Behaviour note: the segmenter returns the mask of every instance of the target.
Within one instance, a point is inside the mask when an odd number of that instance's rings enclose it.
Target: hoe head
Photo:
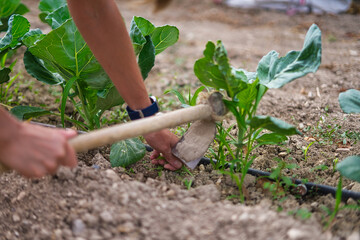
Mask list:
[[[216,133],[216,121],[220,121],[227,112],[227,110],[222,100],[222,95],[218,92],[214,92],[209,96],[205,98],[205,102],[211,106],[212,111],[207,118],[195,121],[172,150],[173,155],[177,156],[188,168],[194,169],[208,149],[210,145],[213,141],[215,137]]]

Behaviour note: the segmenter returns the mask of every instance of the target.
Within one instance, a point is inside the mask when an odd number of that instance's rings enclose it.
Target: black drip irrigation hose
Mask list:
[[[307,192],[308,193],[312,192],[320,194],[325,195],[330,193],[334,198],[336,195],[337,188],[326,185],[312,183],[310,182],[304,183],[303,181],[296,179],[292,179],[294,183],[298,185],[302,184],[306,186]],[[355,200],[360,200],[360,192],[355,192],[347,190],[342,190],[342,201],[346,201],[350,198],[354,199]],[[247,173],[256,177],[260,177],[269,176],[271,175],[271,173],[263,171],[250,168],[249,168],[247,172]],[[218,161],[216,160],[212,160],[208,158],[202,157],[199,163],[200,164],[206,165],[211,164],[211,162],[215,163]],[[145,146],[147,151],[150,152],[154,150],[150,147],[151,146],[146,145]]]
[[[307,193],[312,192],[313,192],[325,195],[330,193],[335,198],[337,189],[333,187],[327,185],[317,184],[309,182],[305,183],[303,181],[296,179],[292,179],[294,183],[298,185],[302,184],[306,186],[307,190]],[[350,198],[351,198],[355,200],[360,200],[360,192],[356,192],[347,190],[342,190],[342,201],[346,201]],[[261,177],[270,176],[271,173],[249,168],[247,172],[247,173],[256,177]],[[218,161],[203,157],[200,161],[199,164],[207,165],[212,163],[211,162],[215,163]],[[52,128],[56,128],[56,126],[40,123],[34,122],[30,122],[34,124]],[[152,147],[148,145],[145,145],[146,150],[149,152],[153,151]],[[83,134],[87,132],[82,131],[78,131],[79,134]]]
[[[294,183],[298,185],[302,184],[306,186],[307,190],[307,193],[312,192],[320,193],[321,194],[325,195],[330,193],[333,197],[335,197],[337,189],[337,188],[326,185],[312,183],[310,182],[304,183],[303,181],[296,179],[292,179]],[[346,201],[350,198],[354,199],[355,200],[360,200],[360,192],[355,192],[347,190],[342,190],[342,201]],[[256,177],[266,176],[270,176],[271,173],[249,168],[247,172],[247,173]],[[200,164],[209,165],[211,162],[216,163],[216,160],[212,160],[208,158],[203,157],[199,163]]]

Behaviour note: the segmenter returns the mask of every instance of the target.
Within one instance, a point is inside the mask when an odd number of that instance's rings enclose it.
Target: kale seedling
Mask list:
[[[255,114],[262,98],[269,88],[280,88],[286,84],[311,72],[315,72],[319,67],[321,60],[321,32],[316,25],[312,25],[307,33],[302,51],[290,51],[286,56],[279,58],[279,54],[274,51],[270,52],[260,60],[256,72],[249,72],[243,69],[238,69],[230,65],[226,50],[221,41],[216,43],[208,42],[204,51],[204,57],[196,61],[194,67],[194,71],[200,82],[206,86],[222,91],[226,92],[228,98],[224,100],[226,106],[236,119],[238,132],[237,133],[237,139],[223,140],[226,147],[231,157],[230,162],[230,171],[240,170],[242,175],[239,184],[242,186],[246,172],[255,158],[251,153],[255,148],[265,144],[277,144],[286,140],[288,135],[301,134],[295,127],[281,120],[268,116],[259,116]]]

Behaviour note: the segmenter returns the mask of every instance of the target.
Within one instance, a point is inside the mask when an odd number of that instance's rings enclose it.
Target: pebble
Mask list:
[[[75,219],[72,224],[72,230],[73,234],[77,236],[78,235],[79,235],[85,231],[86,227],[86,226],[82,220],[80,219]]]
[[[111,213],[109,211],[105,211],[100,214],[100,219],[106,223],[109,223],[113,221],[113,217]]]
[[[93,227],[97,225],[98,221],[98,218],[95,216],[89,213],[85,213],[83,216],[83,219],[85,222],[89,227]]]
[[[199,167],[199,171],[202,172],[206,171],[205,170],[205,167],[202,163]]]
[[[299,129],[304,129],[305,125],[303,123],[299,123]]]
[[[120,233],[129,233],[134,231],[135,229],[135,227],[133,223],[131,222],[127,222],[123,224],[118,226],[117,229]]]
[[[287,232],[287,236],[290,237],[288,238],[293,240],[306,239],[312,239],[307,237],[311,237],[306,233],[302,230],[300,229],[292,228]]]
[[[337,151],[335,152],[349,152],[350,150],[350,148],[339,148],[335,150]]]
[[[286,152],[281,152],[277,155],[280,157],[284,157],[288,155],[288,153]]]
[[[110,179],[114,182],[119,181],[120,179],[120,177],[111,169],[107,169],[105,172],[105,176]]]
[[[13,222],[19,222],[21,219],[19,215],[15,213],[16,214],[13,214],[12,218]]]
[[[350,189],[355,192],[360,192],[360,183],[355,182],[352,188]]]
[[[70,168],[64,167],[60,167],[57,172],[56,175],[59,178],[57,179],[64,180],[70,180],[75,178],[75,175]]]

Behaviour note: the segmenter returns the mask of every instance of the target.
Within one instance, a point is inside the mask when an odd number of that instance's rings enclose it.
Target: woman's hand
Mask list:
[[[179,159],[172,154],[171,150],[175,146],[179,139],[172,133],[167,129],[166,129],[153,133],[148,134],[144,136],[147,142],[154,150],[150,158],[153,164],[162,165],[169,170],[177,170],[181,168],[183,164]],[[164,158],[159,159],[160,155]]]
[[[73,167],[77,165],[76,155],[72,147],[68,144],[68,140],[77,134],[74,130],[51,129],[34,125],[27,123],[20,123],[15,131],[14,129],[11,135],[7,137],[7,140],[2,142],[0,149],[0,161],[8,167],[18,172],[26,177],[33,178],[39,178],[49,174],[54,174],[60,165],[64,166]]]

